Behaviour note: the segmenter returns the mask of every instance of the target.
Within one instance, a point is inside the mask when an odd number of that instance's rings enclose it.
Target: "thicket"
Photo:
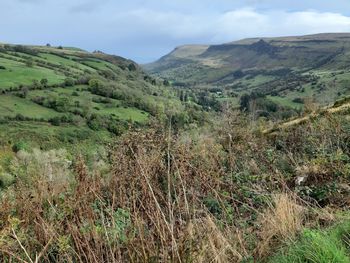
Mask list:
[[[3,262],[19,261],[26,262],[267,262],[279,248],[286,246],[294,251],[310,251],[322,255],[324,249],[331,250],[345,260],[349,253],[345,245],[340,246],[324,241],[317,231],[319,227],[330,225],[344,215],[350,204],[349,182],[350,174],[350,127],[345,116],[325,115],[304,124],[270,135],[260,133],[258,124],[239,114],[228,112],[209,130],[193,130],[177,133],[171,127],[155,126],[147,130],[130,132],[109,148],[108,158],[96,158],[87,164],[80,156],[71,156],[63,151],[20,151],[11,160],[1,164],[2,169],[0,181],[7,182],[7,188],[1,192],[0,207],[0,257]],[[349,228],[345,228],[337,238],[337,242],[349,236]],[[301,243],[295,248],[289,244],[299,239]],[[282,262],[296,262],[287,258]]]

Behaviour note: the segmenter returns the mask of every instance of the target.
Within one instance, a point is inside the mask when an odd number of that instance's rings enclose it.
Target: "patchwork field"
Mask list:
[[[39,144],[45,140],[46,134],[50,130],[52,134],[61,131],[65,134],[70,130],[90,130],[89,136],[94,137],[93,133],[109,133],[109,140],[115,135],[119,135],[131,127],[146,124],[152,116],[160,116],[166,105],[173,103],[180,105],[176,97],[159,82],[145,74],[134,62],[122,58],[101,53],[90,53],[79,49],[29,46],[0,45],[0,118],[2,133],[10,133],[9,137],[18,138],[19,133],[21,138]],[[36,134],[41,140],[34,140],[32,134],[35,129],[44,131]],[[75,136],[79,138],[80,133],[68,132],[70,137]],[[22,121],[26,125],[19,125]],[[9,128],[16,124],[14,129]]]

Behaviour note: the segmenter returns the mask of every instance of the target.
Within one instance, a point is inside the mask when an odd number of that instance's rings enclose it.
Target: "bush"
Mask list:
[[[16,114],[15,119],[17,121],[25,121],[26,119],[26,117],[21,114]]]
[[[70,87],[75,85],[75,80],[71,78],[66,78],[64,82],[64,84],[66,87]]]
[[[4,172],[0,172],[0,189],[3,188],[5,188],[9,186],[15,182],[15,180],[14,176],[8,173]]]
[[[33,67],[34,66],[34,62],[32,58],[28,58],[30,59],[27,59],[25,63],[27,67]]]
[[[22,151],[27,151],[29,148],[27,143],[23,141],[20,141],[16,143],[12,146],[12,150],[17,153],[17,152]]]
[[[302,104],[304,103],[304,99],[302,98],[294,98],[292,101],[292,102]]]
[[[137,69],[134,63],[130,63],[128,66],[129,71],[136,71]]]
[[[44,78],[40,80],[40,83],[42,87],[46,88],[48,84],[48,80],[45,78]]]
[[[53,118],[52,118],[48,121],[54,126],[60,126],[61,124],[61,118],[59,117],[55,117]]]

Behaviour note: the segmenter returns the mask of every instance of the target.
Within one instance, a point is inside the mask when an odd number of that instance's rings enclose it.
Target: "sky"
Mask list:
[[[140,63],[145,63],[153,61],[168,53],[177,46],[188,44],[218,44],[250,37],[264,37],[299,35],[329,32],[350,32],[350,0],[174,0],[4,0],[0,0],[0,42],[19,44],[46,44],[79,47],[89,51],[99,50],[132,59]]]

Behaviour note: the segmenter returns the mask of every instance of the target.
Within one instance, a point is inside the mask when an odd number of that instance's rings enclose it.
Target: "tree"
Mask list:
[[[75,80],[71,78],[66,78],[64,82],[64,84],[67,88],[68,87],[74,86],[75,82]]]
[[[163,83],[164,86],[170,86],[170,82],[168,80],[164,80]]]
[[[56,110],[60,112],[67,112],[69,110],[70,102],[69,98],[65,97],[61,97],[57,99],[56,104]]]
[[[244,74],[242,70],[237,70],[234,72],[233,73],[234,78],[238,79],[244,77]]]
[[[100,81],[97,79],[91,79],[89,82],[89,86],[92,88],[98,88],[100,85]]]
[[[180,101],[182,101],[183,103],[184,99],[184,93],[182,89],[180,92]]]
[[[134,63],[130,63],[128,66],[129,71],[136,71],[137,69]]]
[[[23,98],[26,98],[28,94],[28,90],[29,92],[28,87],[24,86],[21,88],[21,94]]]
[[[34,62],[32,58],[28,58],[25,63],[27,67],[33,67],[34,66]]]
[[[25,121],[26,118],[24,118],[26,117],[21,114],[16,114],[15,119],[15,120],[20,121]]]
[[[42,87],[46,88],[48,84],[48,80],[45,78],[44,78],[40,80],[40,85],[41,83]]]
[[[93,114],[88,118],[87,122],[87,126],[88,125],[90,129],[97,131],[97,130],[101,130],[104,126],[104,122],[103,118],[99,115],[95,114]]]
[[[243,111],[249,111],[250,109],[250,102],[255,100],[259,98],[264,98],[265,96],[264,94],[257,92],[253,92],[250,94],[243,94],[240,99],[240,110]]]
[[[40,88],[40,84],[38,80],[33,80],[33,84],[32,85],[33,89],[39,89]]]
[[[54,126],[60,126],[61,125],[61,121],[60,117],[55,117],[53,118],[52,118],[48,121]]]

